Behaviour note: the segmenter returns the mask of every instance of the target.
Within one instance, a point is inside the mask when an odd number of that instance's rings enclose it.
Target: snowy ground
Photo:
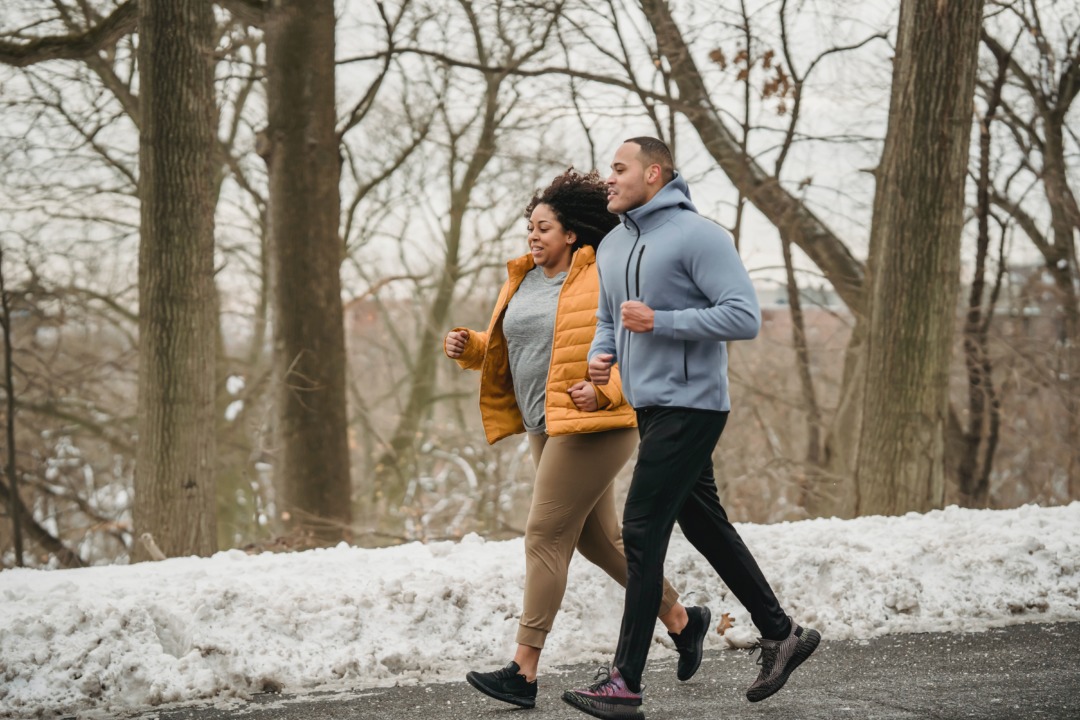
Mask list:
[[[240,551],[136,565],[60,571],[11,570],[0,573],[0,717],[108,717],[166,703],[246,695],[273,687],[292,692],[366,687],[461,678],[468,669],[492,669],[510,659],[523,579],[523,541],[487,542],[472,535],[461,541],[368,550],[345,547],[299,553],[249,556]],[[948,510],[896,518],[824,519],[764,526],[738,526],[790,614],[832,639],[867,638],[887,633],[974,630],[1021,622],[1080,620],[1080,501],[1065,507],[992,511]],[[611,659],[621,612],[621,588],[579,557],[572,565],[568,591],[541,665]],[[709,603],[715,618],[730,612],[737,624],[722,637],[711,633],[707,646],[741,645],[754,640],[747,614],[681,536],[672,541],[667,575],[691,603]],[[672,652],[659,624],[654,656]]]

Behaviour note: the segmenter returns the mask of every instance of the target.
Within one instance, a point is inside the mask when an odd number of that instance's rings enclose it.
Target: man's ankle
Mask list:
[[[641,693],[641,687],[640,680],[636,680],[626,677],[620,669],[618,674],[622,677],[627,689],[634,693],[639,694]]]

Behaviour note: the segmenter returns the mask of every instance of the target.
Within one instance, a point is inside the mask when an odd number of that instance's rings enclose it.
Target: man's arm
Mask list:
[[[588,356],[590,360],[598,354],[616,355],[616,349],[613,316],[608,298],[605,293],[602,280],[599,276],[599,268],[597,267],[599,286],[599,293],[597,315],[597,323],[593,340]]]
[[[691,279],[704,295],[713,303],[711,307],[674,310],[656,310],[653,322],[653,332],[658,336],[681,340],[705,340],[724,341],[743,340],[755,338],[760,328],[760,311],[755,291],[748,274],[729,235],[716,226],[717,235],[692,244],[686,266]]]

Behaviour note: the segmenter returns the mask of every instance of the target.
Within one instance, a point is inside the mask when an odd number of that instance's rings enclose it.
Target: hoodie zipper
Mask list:
[[[629,280],[629,271],[633,258],[634,252],[638,247],[641,237],[640,229],[635,221],[627,215],[626,222],[634,226],[636,234],[635,240],[627,259],[624,271],[624,278],[627,300],[631,299]],[[636,279],[636,288],[640,291],[640,283],[639,279],[640,267],[640,252],[637,268],[638,277]]]
[[[626,223],[633,226],[636,234],[635,240],[628,256],[624,270],[624,278],[627,300],[631,299],[629,279],[629,272],[635,251],[641,239],[641,233],[640,228],[632,218],[626,215]],[[627,334],[626,345],[626,350],[619,362],[623,373],[628,374],[629,364],[630,347],[633,334],[628,330],[624,330]],[[636,300],[640,295],[640,271],[641,253],[645,247],[643,245],[638,255],[638,262],[636,267],[635,288],[638,292],[633,296]]]
[[[639,250],[636,267],[635,282],[635,294],[637,298],[641,298],[640,283],[640,272],[643,254],[646,245],[642,244]]]

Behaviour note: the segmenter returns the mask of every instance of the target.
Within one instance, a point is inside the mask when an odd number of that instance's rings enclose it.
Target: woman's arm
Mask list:
[[[459,364],[463,369],[478,370],[482,367],[483,358],[486,352],[488,341],[488,333],[472,330],[462,327],[456,327],[444,338],[444,353]],[[451,354],[450,346],[453,334],[458,334],[459,339],[461,333],[465,333],[464,346],[458,354]]]

